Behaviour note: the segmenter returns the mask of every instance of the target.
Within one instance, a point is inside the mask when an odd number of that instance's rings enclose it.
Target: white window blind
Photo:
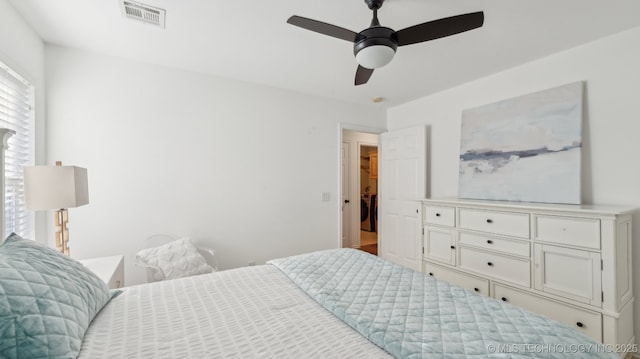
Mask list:
[[[26,238],[34,238],[34,213],[25,209],[24,202],[23,166],[29,166],[34,164],[34,87],[16,73],[0,62],[0,127],[13,130],[17,133],[10,137],[5,155],[5,166],[4,170],[5,176],[5,232],[3,238],[12,232],[16,233]]]

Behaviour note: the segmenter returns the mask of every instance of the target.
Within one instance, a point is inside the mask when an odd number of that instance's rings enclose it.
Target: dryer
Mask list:
[[[361,197],[361,230],[376,232],[377,222],[377,194],[363,194]]]
[[[369,205],[370,197],[367,193],[361,196],[360,208],[361,210],[361,230],[365,230],[368,231],[370,230]]]

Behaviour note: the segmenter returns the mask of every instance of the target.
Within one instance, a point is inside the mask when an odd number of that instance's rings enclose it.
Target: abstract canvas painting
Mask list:
[[[579,204],[581,199],[581,163],[583,96],[584,82],[579,82],[463,111],[462,115],[459,178],[459,198],[537,202]]]

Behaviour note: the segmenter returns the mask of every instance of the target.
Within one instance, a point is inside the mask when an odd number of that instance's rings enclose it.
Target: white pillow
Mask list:
[[[136,254],[136,258],[140,262],[156,268],[147,268],[152,271],[152,281],[158,281],[168,279],[172,279],[195,275],[203,274],[212,272],[213,268],[206,262],[204,258],[198,251],[189,238],[182,238],[161,246],[142,250]]]

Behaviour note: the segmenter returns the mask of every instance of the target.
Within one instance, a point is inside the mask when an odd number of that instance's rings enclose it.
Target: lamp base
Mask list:
[[[68,213],[67,209],[61,209],[54,212],[54,221],[56,228],[55,236],[55,240],[56,248],[62,253],[68,256],[70,255],[69,247],[68,245],[69,239],[69,235],[67,227],[68,219]]]

